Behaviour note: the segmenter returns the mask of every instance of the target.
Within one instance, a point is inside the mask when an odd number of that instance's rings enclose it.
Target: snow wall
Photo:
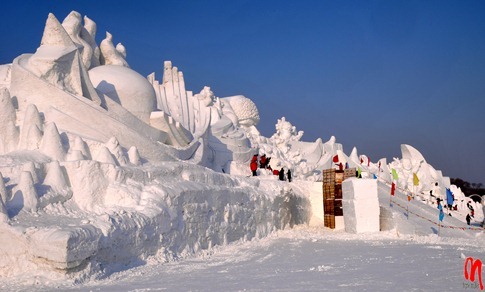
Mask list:
[[[82,160],[62,163],[62,169],[72,188],[71,200],[62,204],[53,202],[38,210],[38,216],[22,211],[15,215],[15,224],[0,224],[0,276],[10,276],[27,271],[33,275],[50,270],[54,276],[66,276],[78,279],[85,277],[103,277],[114,271],[142,264],[154,256],[157,261],[170,261],[203,252],[209,252],[212,247],[240,240],[244,241],[263,237],[276,230],[303,223],[308,223],[311,217],[309,200],[300,195],[305,191],[298,187],[274,180],[264,180],[242,177],[236,178],[208,170],[203,167],[181,162],[166,162],[148,167],[121,167],[95,161]],[[41,174],[39,181],[43,182],[42,171],[47,166],[37,162],[34,172]],[[61,200],[48,191],[40,199]],[[38,183],[36,188],[42,191],[42,184]],[[12,173],[23,170],[12,168]]]

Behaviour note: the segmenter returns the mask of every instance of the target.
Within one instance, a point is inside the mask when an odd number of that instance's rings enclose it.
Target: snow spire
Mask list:
[[[39,181],[36,168],[35,169],[35,165],[33,161],[28,161],[30,162],[25,163],[22,168],[22,171],[26,172],[30,172],[33,180],[34,184],[39,182]]]
[[[33,212],[37,211],[38,205],[38,195],[34,186],[33,178],[32,177],[31,172],[27,171],[21,171],[20,178],[15,191],[11,202],[13,206],[19,209],[24,209],[22,210]]]
[[[357,149],[355,146],[352,150],[351,154],[350,154],[349,158],[356,163],[360,162],[359,161],[359,159]]]
[[[80,151],[84,157],[83,159],[88,159],[88,160],[92,159],[90,151],[87,145],[83,140],[81,137],[77,136],[76,135],[72,149],[73,153],[75,151]]]
[[[56,160],[60,161],[64,161],[65,156],[65,152],[63,148],[62,142],[56,124],[54,122],[48,123],[45,128],[44,135],[41,145],[40,150],[45,154]]]
[[[43,45],[56,46],[71,47],[75,47],[74,43],[64,28],[55,16],[51,13],[49,13],[46,23],[44,31],[41,42],[41,46]]]
[[[14,107],[11,101],[10,93],[7,88],[0,88],[0,151],[3,146],[3,152],[5,153],[9,152],[7,148],[9,143],[9,132],[13,129],[9,129],[9,123],[14,123],[16,119],[16,112]]]
[[[18,143],[19,139],[19,131],[14,122],[10,120],[7,124],[6,129],[6,133],[4,137],[4,149],[5,153],[6,153],[17,150]]]
[[[41,134],[43,127],[43,123],[40,115],[37,108],[34,104],[29,104],[26,109],[24,114],[24,118],[20,134],[19,149],[29,149],[29,150],[38,148],[38,144],[40,140],[37,140],[38,136],[34,131],[37,131],[31,126],[36,126]],[[37,147],[33,148],[35,144],[37,144]],[[33,137],[30,135],[36,135]]]
[[[27,143],[25,148],[28,150],[34,150],[38,149],[42,140],[42,134],[41,130],[36,126],[38,125],[31,125],[28,132],[28,136]]]
[[[47,165],[47,173],[45,178],[43,182],[44,185],[48,185],[49,186],[55,191],[59,191],[67,188],[69,186],[68,185],[64,176],[64,174],[58,161],[53,161]]]
[[[112,137],[106,144],[106,146],[113,155],[116,160],[117,160],[119,166],[120,165],[125,165],[128,163],[127,162],[122,150],[116,137]]]
[[[131,146],[128,152],[129,162],[135,165],[141,165],[141,162],[138,150],[137,149],[135,146]]]
[[[98,151],[98,153],[95,159],[97,161],[102,163],[106,163],[116,165],[116,163],[115,159],[107,147],[103,146],[101,146]]]

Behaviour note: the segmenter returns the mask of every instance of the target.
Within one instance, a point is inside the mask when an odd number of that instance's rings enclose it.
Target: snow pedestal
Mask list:
[[[380,230],[379,217],[380,213],[377,188],[377,181],[373,179],[362,179],[352,178],[345,180],[342,184],[343,196],[342,205],[344,217],[345,231],[351,233],[376,232]]]

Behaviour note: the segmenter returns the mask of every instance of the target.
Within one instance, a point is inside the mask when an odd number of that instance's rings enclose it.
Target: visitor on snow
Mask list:
[[[474,209],[472,205],[471,206],[471,201],[468,201],[467,204],[467,206],[471,213],[470,215],[473,219],[474,215]]]
[[[293,181],[292,180],[292,174],[290,168],[287,172],[288,183],[289,182]]]
[[[437,205],[438,210],[442,211],[443,209],[442,205],[441,204],[441,199],[439,198],[437,198],[437,203],[438,207]]]
[[[257,176],[257,171],[256,173],[258,166],[258,162],[257,164],[258,157],[257,159],[257,155],[258,154],[254,155],[252,159],[250,164],[250,168],[252,172],[252,176]]]
[[[467,225],[470,225],[471,219],[471,218],[470,214],[467,214],[466,219]]]
[[[264,168],[262,169],[266,168],[267,159],[265,154],[263,154],[260,159],[260,168]]]
[[[279,179],[280,181],[284,181],[285,179],[285,175],[284,168],[281,168],[279,172]]]

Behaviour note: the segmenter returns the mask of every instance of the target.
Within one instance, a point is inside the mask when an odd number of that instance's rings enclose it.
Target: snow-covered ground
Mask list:
[[[439,238],[435,235],[423,236],[397,236],[395,232],[385,232],[362,235],[353,235],[320,227],[299,226],[293,229],[279,231],[266,238],[249,242],[235,243],[186,260],[167,263],[154,262],[113,274],[108,278],[79,285],[68,284],[39,277],[28,279],[17,279],[0,284],[1,291],[30,290],[48,290],[119,291],[287,291],[330,291],[334,290],[363,291],[417,291],[460,290],[470,283],[463,278],[464,257],[485,258],[485,249],[482,241],[478,242],[470,239]]]

